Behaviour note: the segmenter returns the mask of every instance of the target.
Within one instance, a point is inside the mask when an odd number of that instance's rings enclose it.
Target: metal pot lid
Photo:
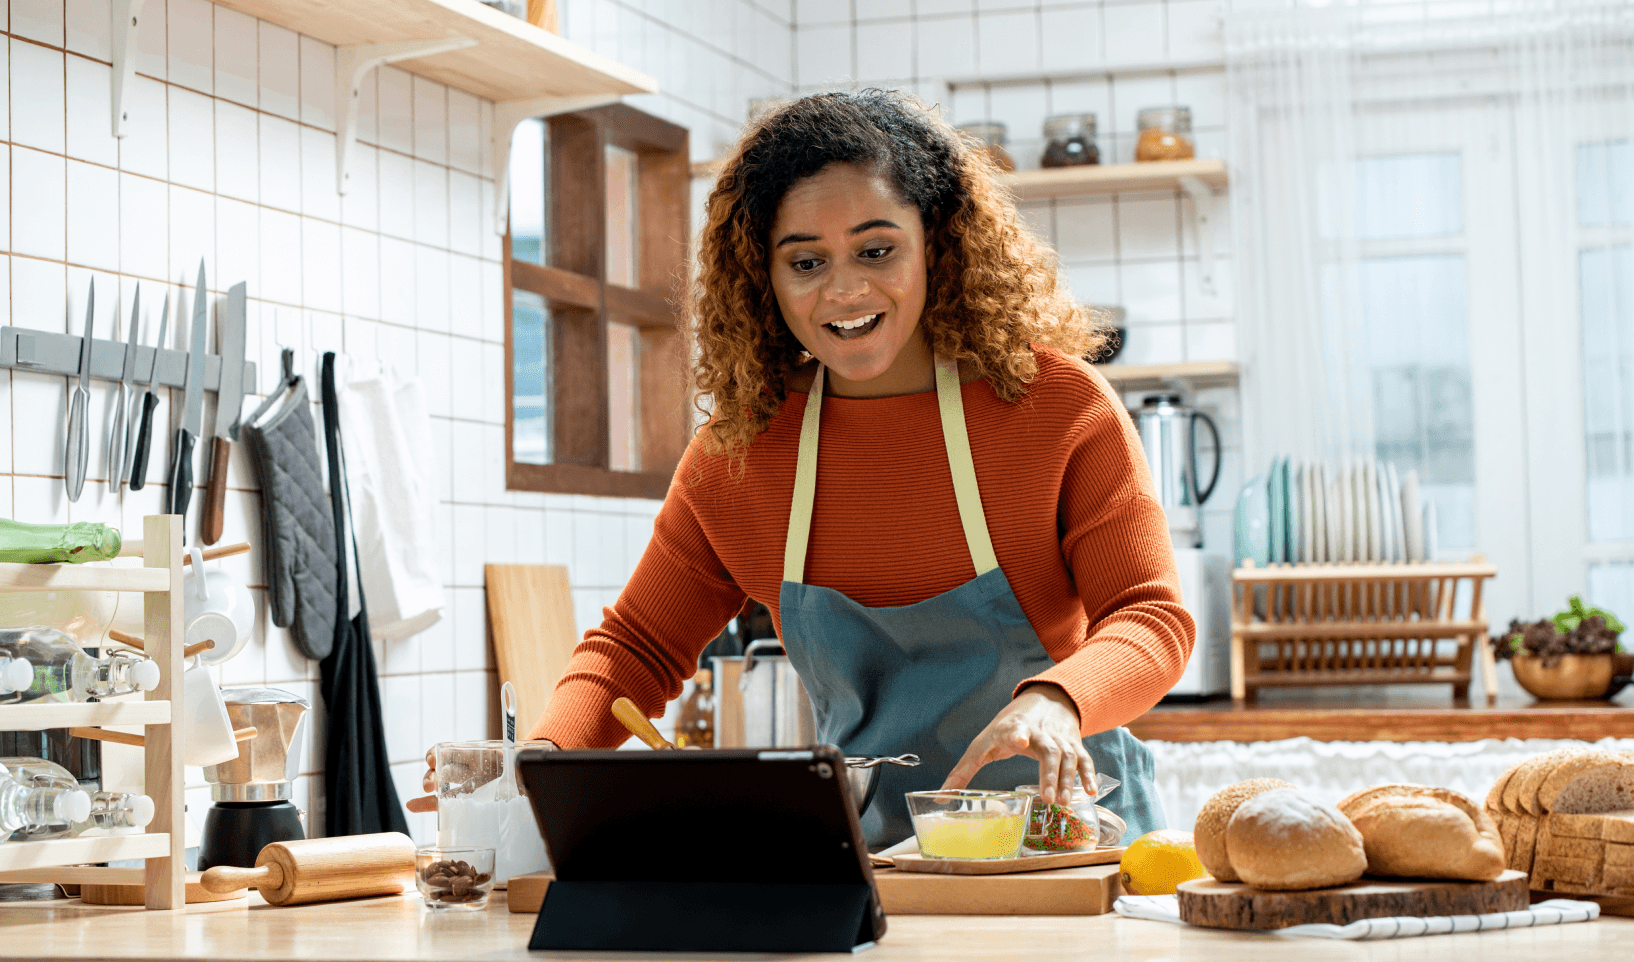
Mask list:
[[[224,702],[228,704],[246,705],[251,704],[297,704],[304,708],[311,708],[310,703],[303,698],[282,689],[259,687],[255,688],[236,688],[222,689],[221,694]]]

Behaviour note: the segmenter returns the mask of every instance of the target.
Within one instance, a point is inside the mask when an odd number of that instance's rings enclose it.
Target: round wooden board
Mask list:
[[[1245,930],[1278,929],[1308,923],[1348,924],[1362,919],[1401,916],[1421,917],[1480,914],[1522,910],[1529,907],[1528,875],[1510,869],[1491,882],[1365,878],[1354,884],[1322,889],[1286,892],[1257,890],[1245,884],[1220,882],[1211,878],[1183,882],[1177,887],[1178,907],[1182,921],[1198,926]]]
[[[921,873],[956,875],[998,875],[1107,864],[1120,862],[1126,847],[1120,846],[1082,851],[998,859],[955,859],[927,858],[916,853],[893,856],[893,864],[898,870]]]

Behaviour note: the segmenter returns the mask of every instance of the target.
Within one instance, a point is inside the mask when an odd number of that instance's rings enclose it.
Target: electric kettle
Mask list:
[[[1197,512],[1214,490],[1221,469],[1221,447],[1217,427],[1208,414],[1183,406],[1180,394],[1165,393],[1145,396],[1141,407],[1129,412],[1139,434],[1160,503],[1168,516],[1172,536],[1176,542],[1201,547],[1201,530]],[[1197,422],[1203,422],[1212,438],[1214,452],[1213,465],[1207,485],[1199,485],[1197,463]]]

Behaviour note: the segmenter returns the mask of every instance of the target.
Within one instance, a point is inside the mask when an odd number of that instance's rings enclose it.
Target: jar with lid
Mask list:
[[[1096,115],[1091,113],[1054,115],[1046,119],[1043,129],[1047,144],[1041,159],[1041,167],[1052,168],[1100,164],[1100,157],[1098,147],[1095,142],[1097,127]]]
[[[1004,172],[1012,172],[1015,168],[1013,159],[1006,149],[1007,129],[1005,124],[998,122],[981,122],[958,125],[958,130],[982,142],[988,157]]]
[[[1135,151],[1136,162],[1180,160],[1193,158],[1195,154],[1191,133],[1191,115],[1188,107],[1180,106],[1145,108],[1136,115],[1139,135]]]
[[[1068,802],[1045,806],[1035,803],[1031,806],[1027,830],[1023,843],[1024,853],[1043,854],[1088,850],[1117,843],[1124,830],[1121,818],[1095,804],[1121,784],[1119,780],[1097,772],[1096,779],[1097,787],[1093,795],[1079,782],[1075,782]],[[1041,792],[1038,784],[1017,785],[1016,792],[1035,795]],[[1116,825],[1103,825],[1103,815],[1107,821],[1115,821]]]

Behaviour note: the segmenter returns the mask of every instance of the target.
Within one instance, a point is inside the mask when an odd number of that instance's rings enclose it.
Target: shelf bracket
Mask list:
[[[1218,196],[1216,192],[1199,178],[1192,176],[1181,176],[1179,180],[1180,186],[1191,198],[1193,205],[1193,225],[1199,256],[1200,287],[1204,293],[1212,297],[1218,295],[1215,273],[1214,225]]]
[[[516,127],[524,120],[554,116],[619,103],[623,98],[619,95],[599,94],[498,102],[494,104],[491,138],[491,152],[492,172],[495,188],[494,228],[497,234],[504,235],[507,229],[509,209],[509,185],[508,178],[512,136]]]
[[[369,71],[381,65],[466,48],[477,44],[477,40],[467,37],[453,37],[440,39],[371,44],[342,45],[336,48],[335,65],[335,100],[337,112],[337,193],[345,194],[348,187],[350,161],[357,135],[357,117],[361,83]]]
[[[112,0],[110,17],[112,57],[111,90],[111,120],[113,137],[120,138],[125,136],[128,116],[125,100],[134,80],[136,69],[136,51],[139,19],[146,0]]]

